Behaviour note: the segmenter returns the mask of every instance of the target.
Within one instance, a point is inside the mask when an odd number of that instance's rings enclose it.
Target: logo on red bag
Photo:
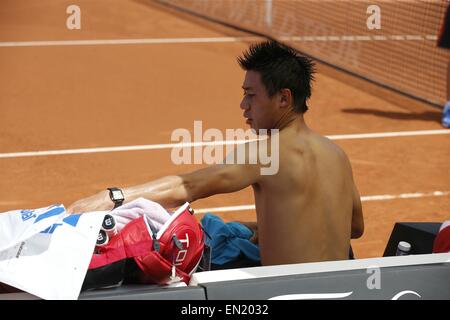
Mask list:
[[[183,240],[181,239],[178,240],[183,244],[186,244],[186,246],[183,246],[183,250],[182,248],[178,253],[176,258],[175,259],[174,265],[177,266],[181,265],[184,261],[186,257],[188,251],[187,250],[189,247],[189,238],[187,233],[185,233],[186,239]]]

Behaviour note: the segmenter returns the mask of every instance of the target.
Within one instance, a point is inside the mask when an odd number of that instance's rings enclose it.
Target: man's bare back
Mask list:
[[[350,244],[353,203],[352,193],[353,183],[351,168],[344,152],[329,140],[311,131],[302,124],[295,125],[280,132],[279,136],[280,146],[280,157],[279,172],[275,175],[263,176],[259,183],[253,186],[257,213],[259,243],[263,265],[347,259]]]

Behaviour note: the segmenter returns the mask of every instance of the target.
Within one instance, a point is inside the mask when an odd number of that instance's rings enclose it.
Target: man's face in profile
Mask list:
[[[244,110],[243,115],[250,127],[255,130],[264,129],[272,129],[276,118],[275,114],[276,110],[275,101],[276,94],[274,97],[270,98],[264,85],[261,80],[261,76],[259,72],[253,71],[247,71],[245,77],[242,87],[244,91],[244,96],[239,107]]]

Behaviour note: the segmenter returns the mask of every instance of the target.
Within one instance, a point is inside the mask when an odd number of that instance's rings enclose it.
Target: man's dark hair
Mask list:
[[[271,40],[251,45],[249,49],[240,56],[237,60],[242,69],[249,71],[255,71],[260,73],[262,81],[270,98],[282,89],[289,88],[293,97],[294,112],[304,113],[308,110],[307,101],[311,95],[311,83],[314,79],[315,67],[312,60],[302,55],[296,50],[290,47]]]

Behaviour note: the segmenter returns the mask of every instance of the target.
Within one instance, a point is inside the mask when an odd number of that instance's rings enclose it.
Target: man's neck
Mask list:
[[[281,116],[275,124],[274,129],[279,129],[277,130],[281,131],[285,130],[289,128],[296,130],[295,131],[307,129],[307,127],[302,113],[299,113],[295,112],[291,109],[292,110],[289,110],[283,114]]]

